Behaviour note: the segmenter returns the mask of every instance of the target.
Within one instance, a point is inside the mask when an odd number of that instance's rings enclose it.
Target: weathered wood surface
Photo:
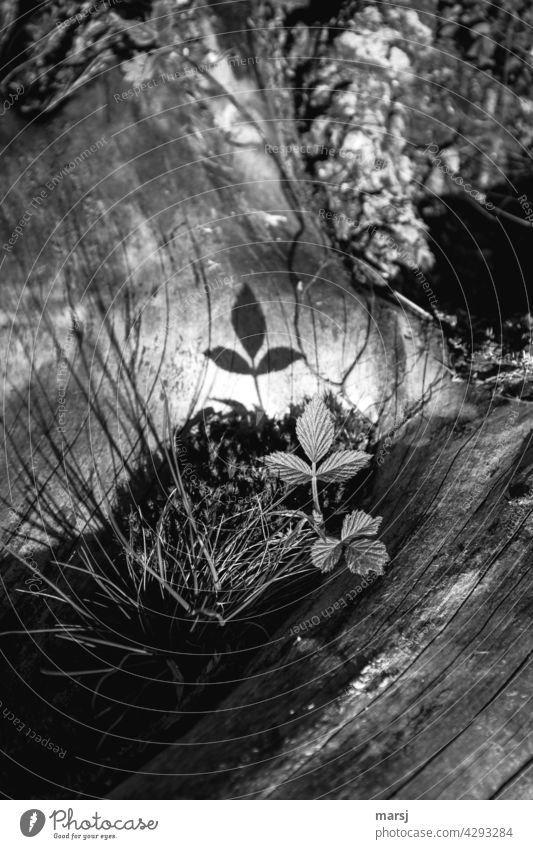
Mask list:
[[[230,323],[230,312],[244,283],[253,291],[266,320],[268,347],[287,346],[302,355],[290,368],[259,378],[262,403],[271,414],[325,385],[337,390],[384,430],[405,410],[437,395],[448,380],[439,328],[351,280],[338,253],[332,250],[322,230],[315,202],[286,173],[282,162],[265,151],[265,142],[286,141],[286,127],[270,119],[275,110],[251,74],[243,81],[225,64],[211,77],[198,75],[195,101],[177,81],[118,102],[114,95],[133,85],[117,68],[73,96],[54,117],[27,124],[11,109],[2,122],[2,245],[7,243],[21,217],[31,211],[10,251],[3,250],[1,347],[4,402],[0,472],[4,481],[1,522],[8,548],[2,561],[1,629],[38,629],[51,623],[48,607],[22,592],[30,572],[10,555],[14,548],[56,578],[50,555],[65,557],[77,540],[99,530],[113,497],[116,479],[126,480],[154,441],[147,420],[160,432],[166,396],[175,422],[217,399],[233,399],[252,407],[258,400],[252,378],[218,369],[202,352],[220,345],[244,353]],[[50,666],[46,638],[17,639],[4,656],[6,675],[26,725],[62,739],[70,754],[59,781],[55,776],[56,764],[36,762],[36,752],[11,728],[7,735],[5,771],[13,776],[16,762],[21,764],[21,786],[40,772],[46,782],[41,796],[87,794],[75,729],[88,721],[76,700],[84,689],[67,679],[42,679],[41,670]],[[65,391],[64,434],[59,434],[59,396]],[[97,736],[106,730],[104,721],[90,718]],[[16,524],[10,518],[10,507],[19,515]],[[89,156],[84,152],[105,139]],[[32,202],[44,190],[42,203]]]
[[[22,127],[10,112],[11,136],[4,135],[2,244],[39,191],[49,191],[2,262],[2,341],[5,387],[3,478],[8,480],[8,504],[41,512],[34,535],[46,517],[47,540],[75,519],[78,531],[94,524],[92,513],[111,491],[118,472],[130,472],[150,435],[147,419],[161,431],[165,394],[175,422],[217,399],[234,399],[250,407],[259,403],[252,377],[223,370],[203,354],[220,346],[245,354],[231,326],[231,309],[245,283],[258,301],[266,322],[266,339],[261,352],[280,346],[291,348],[300,357],[285,369],[259,377],[262,404],[270,414],[281,411],[322,384],[339,391],[382,428],[390,426],[400,408],[411,408],[436,390],[445,378],[443,344],[437,327],[363,287],[354,291],[340,256],[329,247],[320,227],[317,208],[295,208],[298,199],[276,160],[264,151],[271,129],[260,132],[262,102],[253,90],[242,95],[244,115],[215,87],[207,117],[195,105],[180,101],[180,92],[170,84],[159,94],[116,103],[112,95],[126,85],[117,71],[70,103],[50,124]],[[45,186],[70,161],[104,137],[106,143],[50,190]],[[67,369],[70,373],[66,395],[63,439],[59,432],[59,386]],[[257,118],[247,118],[253,102]]]
[[[215,398],[232,398],[250,406],[258,402],[250,378],[223,372],[202,356],[206,347],[237,345],[228,315],[244,281],[252,288],[266,319],[269,345],[288,345],[304,355],[291,368],[263,379],[262,396],[269,413],[314,391],[319,381],[336,389],[386,431],[403,413],[424,407],[400,433],[378,474],[370,507],[385,516],[385,537],[394,558],[389,574],[333,615],[322,613],[353,590],[353,579],[333,579],[298,615],[299,635],[281,632],[218,711],[126,782],[120,768],[106,770],[117,797],[412,797],[527,796],[531,791],[531,742],[526,739],[531,687],[527,632],[531,612],[530,417],[528,405],[517,403],[492,410],[482,397],[463,398],[463,386],[451,384],[443,366],[444,348],[438,329],[354,281],[323,235],[314,202],[265,150],[265,141],[290,143],[287,125],[272,120],[275,108],[252,77],[235,79],[226,67],[221,78],[200,80],[195,103],[174,83],[117,103],[113,95],[131,86],[118,68],[74,96],[55,117],[25,126],[11,109],[2,125],[2,244],[38,192],[76,156],[105,136],[105,146],[65,177],[36,210],[2,266],[2,355],[5,399],[1,474],[6,486],[3,523],[10,505],[23,515],[15,543],[46,565],[51,549],[95,529],[118,476],[132,471],[150,438],[145,413],[160,427],[165,391],[177,420]],[[76,747],[76,728],[88,717],[74,715],[71,683],[55,679],[42,703],[29,698],[29,687],[45,693],[36,676],[44,658],[31,642],[21,642],[8,657],[27,723],[52,734],[70,723],[71,765],[59,776],[13,733],[6,742],[4,767],[30,780],[35,769],[49,782],[40,796],[89,795],[83,772],[96,769]],[[3,565],[2,610],[24,628],[47,623],[48,610],[16,592],[27,573],[9,557]],[[65,354],[70,362],[65,440],[58,437],[58,365]],[[214,280],[228,275],[236,285],[218,288]],[[300,625],[316,615],[320,622],[309,629]]]
[[[479,416],[480,398],[473,405],[457,391],[448,400],[454,415],[415,420],[402,430],[377,478],[372,508],[384,514],[385,538],[394,557],[389,572],[350,604],[331,610],[353,588],[353,576],[334,579],[261,654],[220,709],[113,791],[114,798],[460,798],[530,798],[533,789],[532,744],[530,728],[532,686],[531,647],[533,524],[532,514],[533,422],[529,406],[515,401]]]

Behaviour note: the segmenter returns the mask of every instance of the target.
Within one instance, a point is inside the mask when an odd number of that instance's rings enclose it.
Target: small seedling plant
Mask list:
[[[296,424],[296,436],[309,461],[305,461],[292,453],[275,452],[265,458],[268,469],[291,486],[310,484],[314,508],[311,517],[301,511],[290,511],[304,522],[309,522],[318,537],[311,547],[311,561],[323,573],[331,572],[336,566],[344,564],[351,572],[362,575],[372,572],[382,575],[389,558],[384,544],[375,539],[382,521],[382,517],[373,517],[361,510],[355,510],[344,517],[340,538],[328,535],[319,496],[318,483],[342,483],[348,481],[369,464],[372,455],[364,451],[354,450],[331,451],[334,440],[334,426],[332,418],[321,396],[315,396],[308,404]]]

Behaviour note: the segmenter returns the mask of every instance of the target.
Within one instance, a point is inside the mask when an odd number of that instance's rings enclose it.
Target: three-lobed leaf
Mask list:
[[[363,575],[373,571],[379,574],[383,574],[383,568],[390,559],[383,543],[369,538],[376,536],[382,521],[382,517],[373,517],[361,510],[356,510],[346,516],[343,522],[341,537],[346,565],[350,571]]]
[[[311,548],[311,559],[314,566],[324,573],[330,572],[339,562],[343,554],[347,567],[350,571],[364,576],[372,571],[380,575],[384,574],[384,566],[390,561],[385,545],[380,541],[361,538],[347,545],[343,541],[330,537],[324,539],[318,539]]]
[[[312,547],[311,556],[313,564],[323,572],[329,572],[335,567],[343,554],[346,565],[350,571],[363,575],[373,572],[383,574],[383,568],[390,559],[383,543],[369,538],[376,536],[383,517],[373,517],[361,510],[355,510],[344,518],[340,539],[329,537],[317,541]]]
[[[347,450],[335,452],[324,460],[317,470],[316,474],[318,479],[327,482],[343,482],[348,480],[354,476],[362,469],[370,463],[371,455],[361,451]]]
[[[334,437],[334,430],[332,418],[324,402],[319,396],[315,396],[307,405],[303,413],[299,418],[296,425],[297,438],[311,462],[318,462],[330,450]]]
[[[276,474],[289,484],[294,485],[309,483],[312,479],[312,472],[310,467],[300,458],[292,454],[280,452],[275,452],[265,457],[265,462],[271,471]]]
[[[342,559],[350,571],[363,575],[373,572],[383,574],[385,565],[390,560],[383,542],[371,538],[376,536],[382,521],[381,517],[373,517],[361,510],[357,510],[344,517],[340,539],[320,535],[311,548],[311,559],[314,566],[324,573],[329,573]],[[264,459],[269,468],[290,484],[308,483],[316,479],[327,482],[341,482],[349,480],[370,462],[371,456],[363,451],[345,450],[334,452],[319,465],[312,468],[304,461],[294,455],[276,452]],[[328,453],[333,442],[334,432],[332,419],[323,401],[317,395],[307,406],[296,425],[297,436],[311,463],[316,464]],[[323,523],[322,516],[315,506],[313,519],[317,527]]]

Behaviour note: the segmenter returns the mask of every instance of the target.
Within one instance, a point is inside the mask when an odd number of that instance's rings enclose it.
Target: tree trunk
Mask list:
[[[532,683],[525,632],[531,605],[531,426],[528,405],[519,401],[493,403],[488,395],[452,381],[440,327],[424,310],[393,294],[368,266],[351,267],[326,230],[320,204],[302,167],[274,148],[294,141],[290,122],[282,121],[278,94],[262,87],[255,63],[242,68],[225,60],[186,75],[178,60],[165,58],[141,72],[137,60],[115,68],[76,91],[40,123],[28,121],[12,108],[3,122],[2,300],[4,533],[2,628],[37,630],[50,623],[49,607],[21,593],[34,561],[52,579],[58,576],[50,557],[65,558],[99,531],[113,505],[117,482],[128,481],[161,438],[167,408],[176,424],[204,408],[232,401],[273,414],[327,386],[338,393],[374,426],[377,440],[387,435],[366,507],[384,516],[384,537],[393,559],[386,575],[364,587],[345,576],[328,580],[251,663],[218,710],[202,718],[130,779],[107,766],[101,786],[118,798],[310,798],[525,797],[531,785],[531,754],[524,709]],[[69,681],[42,685],[50,709],[43,719],[41,702],[28,695],[24,680],[34,683],[49,643],[30,639],[5,650],[10,679],[25,704],[26,724],[65,735],[71,750],[61,778],[44,765],[41,798],[68,791],[83,796],[87,752],[77,748],[76,698]],[[254,379],[242,364],[247,348],[231,314],[243,302],[262,347],[251,366],[266,357],[263,373]],[[206,54],[229,48],[206,13],[197,20]],[[32,768],[32,754],[13,733],[5,747],[24,775]],[[157,81],[149,88],[132,91],[141,81]],[[250,45],[229,43],[244,56]]]

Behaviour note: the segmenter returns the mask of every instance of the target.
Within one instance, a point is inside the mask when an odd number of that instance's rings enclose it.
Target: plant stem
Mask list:
[[[263,402],[261,396],[259,388],[259,384],[258,380],[257,375],[254,367],[253,376],[256,391],[258,398],[260,409],[264,411],[265,410]]]
[[[318,496],[318,491],[316,473],[316,462],[313,461],[311,465],[312,474],[312,478],[311,483],[313,500],[314,506],[316,512],[320,517],[323,522],[322,512]]]

